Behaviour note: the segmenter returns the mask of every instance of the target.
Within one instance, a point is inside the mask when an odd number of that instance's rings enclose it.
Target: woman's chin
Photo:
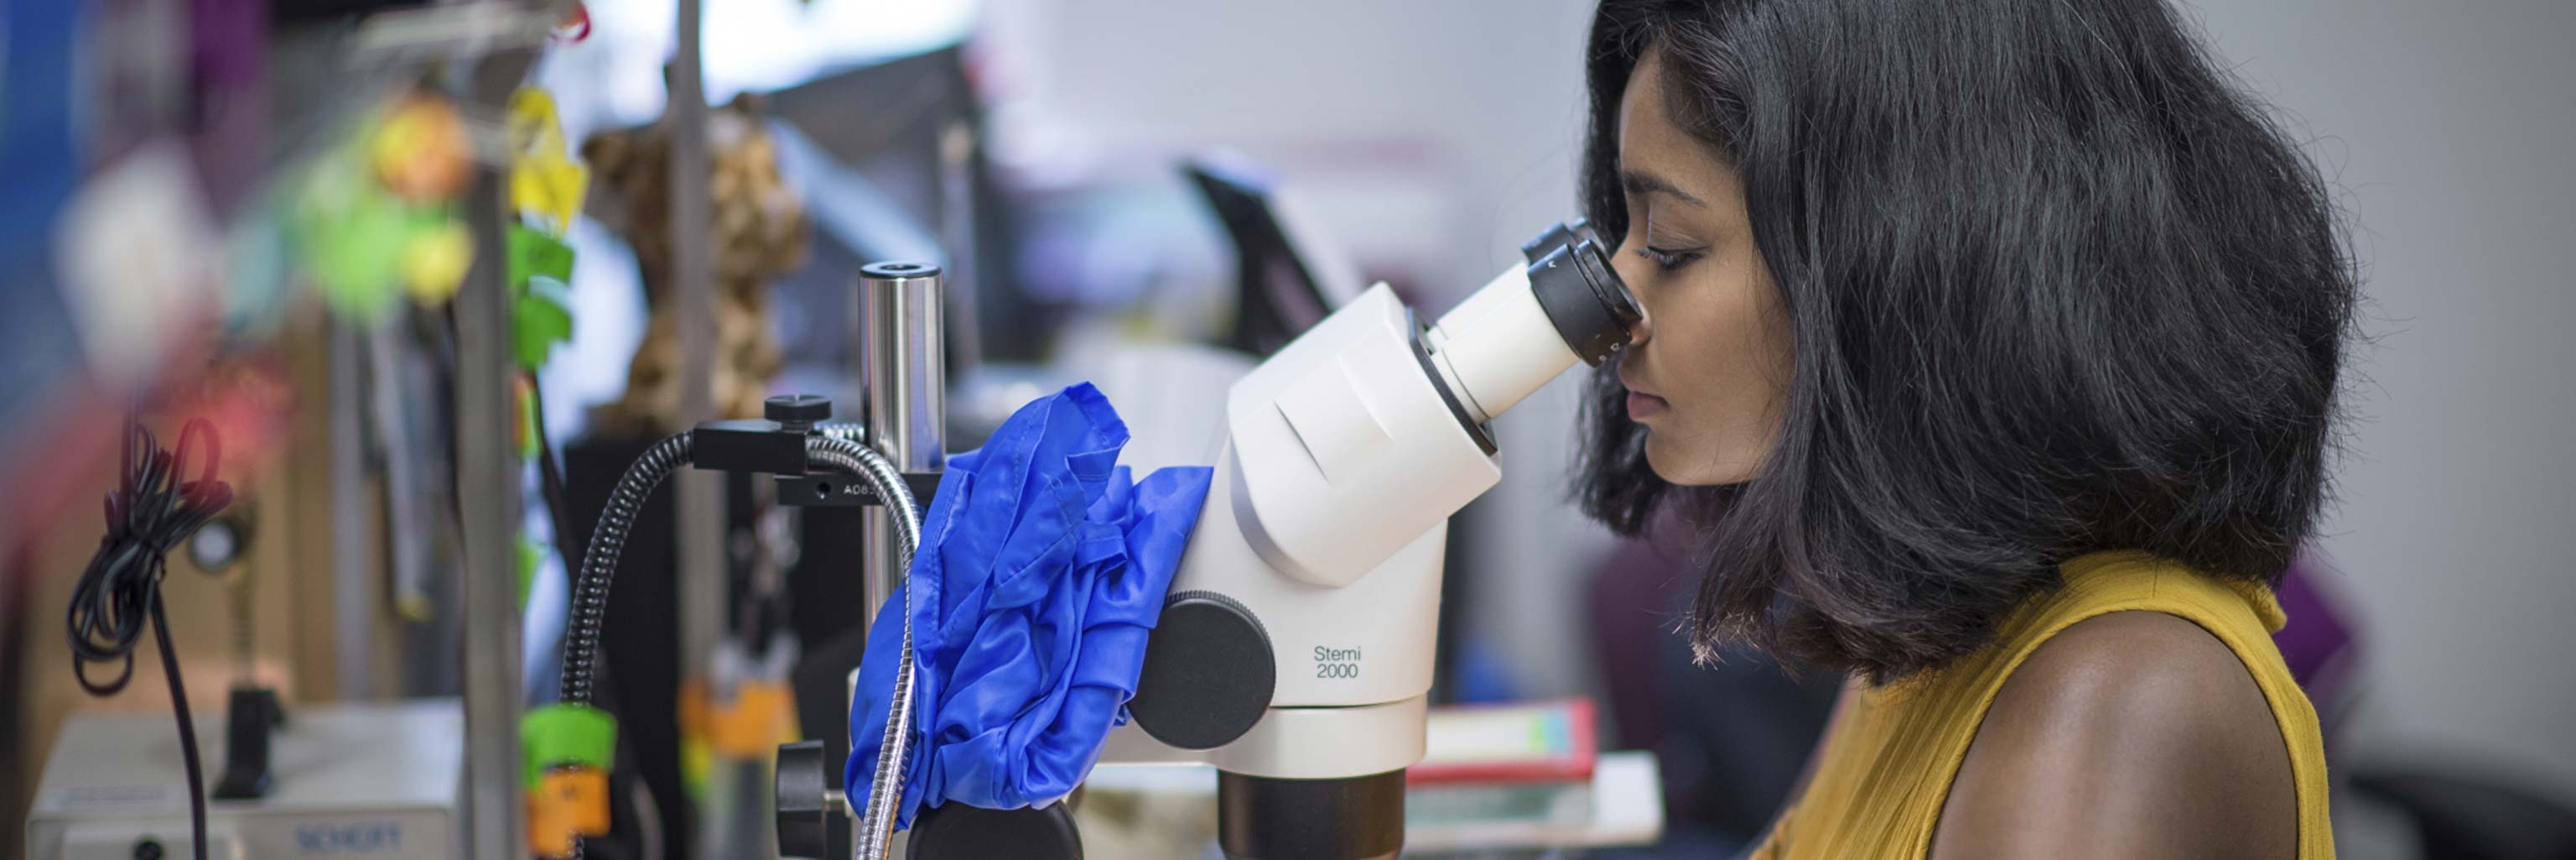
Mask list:
[[[1645,456],[1649,467],[1656,476],[1667,483],[1679,486],[1695,486],[1703,483],[1697,470],[1682,468],[1687,459],[1681,455],[1685,453],[1672,450],[1675,446],[1667,442],[1662,435],[1649,430],[1645,448]]]
[[[1646,460],[1652,472],[1661,480],[1677,486],[1719,486],[1739,484],[1749,481],[1755,470],[1755,463],[1739,462],[1742,458],[1721,456],[1721,452],[1710,452],[1675,443],[1662,434],[1649,429],[1645,449]]]

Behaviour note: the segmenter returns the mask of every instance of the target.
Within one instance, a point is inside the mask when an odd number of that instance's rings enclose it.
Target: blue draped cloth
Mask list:
[[[910,763],[903,784],[898,827],[908,827],[920,808],[953,802],[998,809],[1044,806],[1070,794],[1097,761],[1108,731],[1127,722],[1126,704],[1136,690],[1146,644],[1213,477],[1209,467],[1166,467],[1137,482],[1116,461],[1130,434],[1105,397],[1086,382],[1022,406],[979,450],[952,456],[933,499],[908,579],[916,662]],[[845,789],[852,808],[864,808],[882,742],[900,653],[902,598],[891,596],[869,637],[849,722],[853,748],[844,770]]]

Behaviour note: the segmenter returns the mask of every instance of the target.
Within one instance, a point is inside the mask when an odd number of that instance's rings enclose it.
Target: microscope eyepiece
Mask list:
[[[1590,238],[1578,239],[1533,261],[1529,268],[1531,286],[1542,309],[1570,349],[1588,365],[1597,366],[1603,359],[1624,349],[1637,325],[1644,319],[1642,309],[1611,266],[1601,245]],[[1557,230],[1591,232],[1580,223]]]
[[[1492,420],[1578,361],[1594,366],[1624,349],[1645,314],[1612,267],[1603,246],[1582,221],[1557,226],[1525,246],[1524,252],[1538,255],[1525,265],[1513,265],[1440,318],[1436,326],[1436,368],[1442,384],[1463,404],[1470,425]]]

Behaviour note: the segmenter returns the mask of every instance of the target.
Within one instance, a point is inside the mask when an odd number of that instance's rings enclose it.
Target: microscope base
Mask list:
[[[1379,860],[1398,856],[1404,840],[1405,771],[1396,771],[1351,778],[1302,780],[1260,777],[1220,771],[1218,789],[1220,846],[1230,860]]]

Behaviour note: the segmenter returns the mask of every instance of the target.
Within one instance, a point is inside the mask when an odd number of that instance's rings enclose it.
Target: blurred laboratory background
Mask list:
[[[428,5],[369,0],[10,0],[0,11],[0,766],[0,858],[100,857],[77,846],[136,844],[121,818],[165,816],[179,797],[114,795],[109,750],[173,744],[158,648],[136,650],[130,688],[103,698],[83,690],[57,619],[101,537],[97,500],[118,486],[130,421],[182,450],[191,420],[217,428],[235,544],[177,551],[162,592],[198,722],[277,721],[281,739],[266,804],[300,803],[293,751],[372,747],[374,779],[329,784],[465,835],[478,680],[501,668],[531,705],[552,699],[576,559],[623,471],[655,439],[708,417],[760,418],[765,396],[805,392],[862,402],[853,291],[864,263],[915,259],[944,269],[947,447],[968,448],[1021,402],[1088,378],[1115,396],[1144,346],[1191,343],[1263,355],[1365,285],[1382,281],[1427,315],[1445,311],[1575,209],[1587,0],[1445,0],[1171,4],[1121,0],[486,0]],[[2576,5],[2559,0],[2205,0],[2182,4],[2229,68],[2283,118],[2337,193],[2367,295],[2331,516],[2283,592],[2294,621],[2279,640],[2325,720],[2340,848],[2347,858],[2576,857],[2576,340],[2566,252],[2575,247]],[[1504,480],[1451,523],[1434,703],[1574,733],[1529,753],[1519,794],[1416,781],[1409,856],[1729,857],[1759,835],[1821,728],[1837,680],[1798,676],[1748,651],[1697,667],[1675,629],[1694,581],[1678,540],[1619,541],[1568,502],[1580,372],[1566,374],[1493,424]],[[770,764],[776,744],[813,737],[846,755],[842,687],[865,623],[844,510],[785,506],[767,486],[737,476],[694,498],[667,490],[635,526],[603,650],[620,726],[597,857],[777,856]],[[1152,797],[1205,786],[1129,778],[1077,808],[1091,857],[1213,856],[1213,811]],[[325,815],[298,836],[321,848],[381,846],[385,835]],[[515,593],[479,604],[465,572],[493,562],[520,572]],[[507,291],[509,330],[476,325],[481,290]],[[477,655],[492,623],[515,625],[513,654]],[[213,772],[242,741],[215,733],[204,750]],[[712,174],[708,189],[674,187],[675,162]],[[467,535],[498,527],[517,535],[502,555]],[[152,824],[184,840],[185,813]]]

